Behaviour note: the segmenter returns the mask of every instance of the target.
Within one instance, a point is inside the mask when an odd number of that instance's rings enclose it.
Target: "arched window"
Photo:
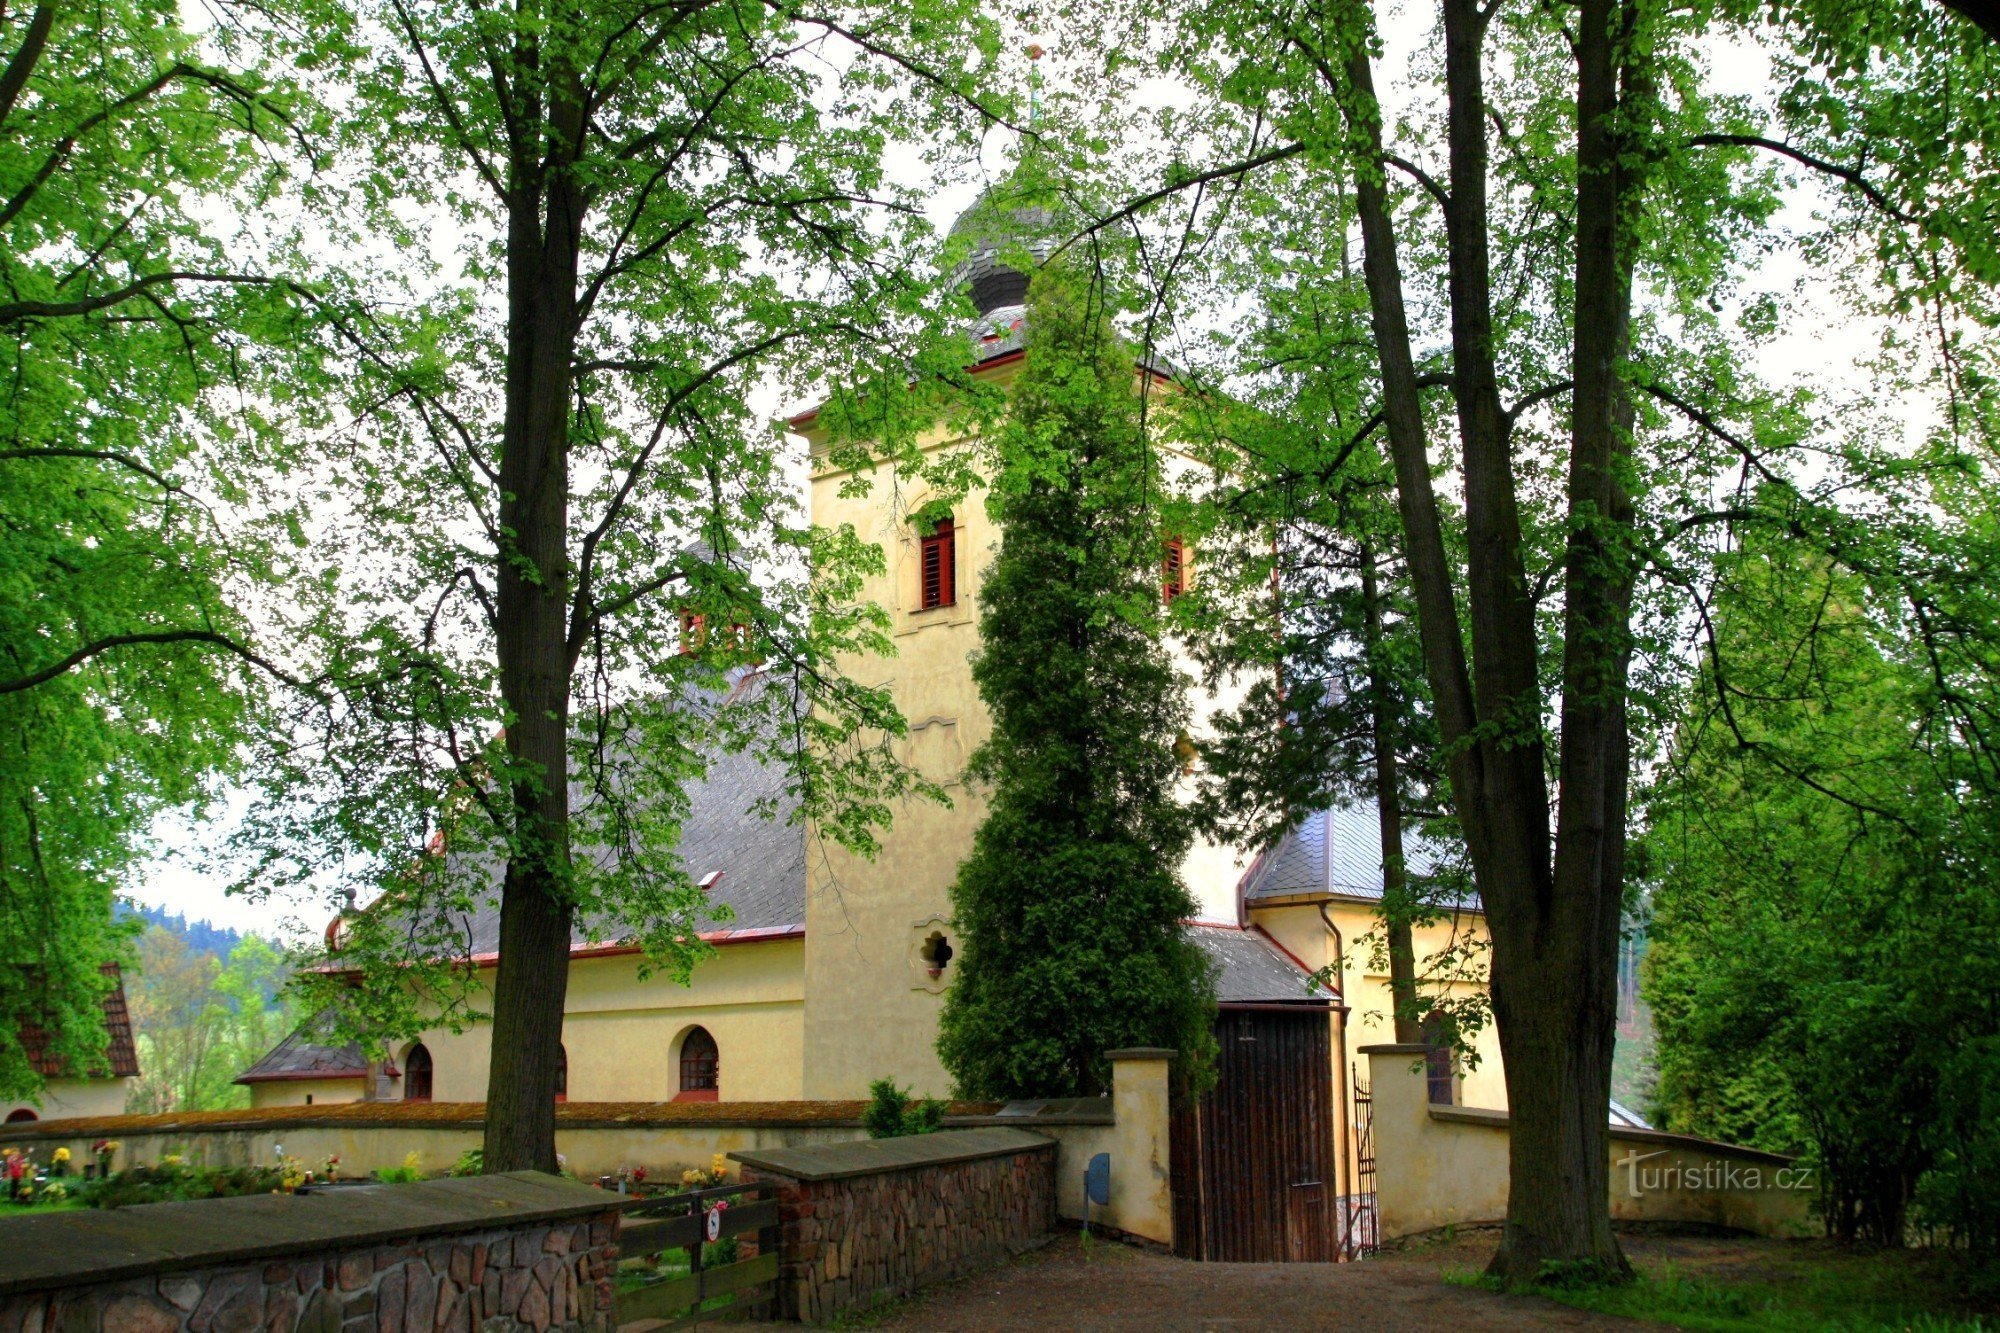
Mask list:
[[[937,520],[921,538],[921,609],[931,609],[955,605],[955,529],[952,517],[948,514]]]
[[[18,1123],[33,1122],[39,1119],[36,1112],[26,1107],[20,1107],[8,1114],[5,1123]]]
[[[559,1045],[556,1071],[554,1100],[558,1103],[566,1103],[567,1099],[568,1070],[566,1048]]]
[[[431,1055],[425,1046],[420,1043],[412,1046],[406,1054],[404,1068],[404,1101],[428,1102],[432,1100],[433,1088],[433,1064]]]
[[[719,1052],[715,1039],[703,1028],[698,1026],[691,1029],[682,1040],[679,1067],[679,1100],[716,1100],[719,1084]]]

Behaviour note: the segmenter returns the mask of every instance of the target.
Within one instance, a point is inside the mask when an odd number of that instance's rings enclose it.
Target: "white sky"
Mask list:
[[[132,899],[228,927],[283,938],[319,933],[333,910],[323,901],[257,903],[227,893],[230,877],[222,869],[203,865],[203,853],[219,844],[242,820],[248,801],[225,796],[202,824],[181,816],[162,820],[155,830],[153,855],[138,865],[123,890]],[[1783,334],[1760,353],[1755,370],[1773,383],[1815,383],[1835,393],[1855,385],[1856,364],[1876,350],[1881,330],[1872,322],[1853,319],[1840,310],[1831,291],[1801,303]],[[1392,115],[1399,73],[1427,39],[1430,5],[1391,7],[1386,25],[1387,51],[1381,77]],[[1744,93],[1760,92],[1767,62],[1752,46],[1717,46],[1710,62],[1716,84]],[[1796,251],[1781,246],[1774,250],[1748,286],[1799,298],[1794,289],[1807,274]],[[928,191],[928,218],[941,233],[975,199],[978,183],[958,182]],[[1798,190],[1777,229],[1804,228],[1825,197],[1813,183]],[[985,141],[981,167],[989,180],[1003,173],[1012,154],[1011,134],[995,130]],[[780,384],[769,384],[756,404],[767,419],[798,405],[800,395]],[[907,180],[925,169],[915,147],[892,150],[892,172]],[[1929,412],[1915,405],[1905,420],[1913,430]],[[1172,95],[1174,89],[1148,84],[1147,95]],[[189,21],[199,23],[194,0],[184,0]]]

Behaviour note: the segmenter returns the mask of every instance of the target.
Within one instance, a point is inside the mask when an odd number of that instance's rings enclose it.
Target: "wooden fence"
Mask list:
[[[648,1320],[650,1328],[679,1328],[746,1313],[769,1316],[779,1271],[779,1207],[774,1187],[766,1184],[735,1184],[677,1194],[632,1198],[623,1203],[619,1234],[617,1317],[621,1327]],[[724,1242],[755,1235],[756,1255],[717,1263]],[[672,1251],[685,1252],[685,1266],[669,1258]]]

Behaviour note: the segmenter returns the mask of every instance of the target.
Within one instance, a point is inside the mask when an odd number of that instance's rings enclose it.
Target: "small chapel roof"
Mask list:
[[[42,1078],[89,1077],[135,1077],[140,1074],[131,1019],[120,968],[114,961],[101,964],[100,973],[113,983],[100,1001],[107,1042],[103,1064],[90,1068],[80,1075],[47,1048],[47,1037],[42,1028],[32,1022],[24,1023],[18,1031],[18,1038],[28,1063]]]
[[[1379,901],[1383,891],[1382,859],[1376,804],[1371,800],[1361,800],[1345,807],[1314,811],[1298,821],[1254,861],[1241,880],[1241,892],[1245,904],[1303,895],[1321,895]],[[1445,869],[1451,860],[1450,849],[1412,827],[1404,830],[1404,864],[1410,875],[1433,875]],[[1476,909],[1476,898],[1461,905]]]
[[[241,1084],[298,1079],[366,1078],[369,1063],[359,1043],[333,1044],[334,1016],[332,1010],[322,1010],[304,1023],[234,1081]]]
[[[1187,934],[1217,966],[1216,982],[1217,1002],[1222,1005],[1288,1003],[1325,1005],[1332,1002],[1332,993],[1316,981],[1312,972],[1261,931],[1220,923],[1190,922],[1185,927]]]

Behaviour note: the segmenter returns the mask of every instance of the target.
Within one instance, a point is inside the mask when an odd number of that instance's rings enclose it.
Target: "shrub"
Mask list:
[[[483,1148],[476,1147],[465,1150],[448,1170],[447,1174],[452,1177],[470,1177],[482,1175],[484,1171]]]
[[[112,1209],[145,1204],[270,1193],[282,1188],[282,1172],[276,1168],[251,1166],[213,1169],[198,1168],[171,1157],[150,1166],[136,1166],[112,1176],[80,1185],[79,1192],[94,1207]]]
[[[907,1089],[900,1088],[891,1078],[875,1080],[870,1086],[871,1100],[863,1115],[864,1126],[871,1138],[888,1138],[933,1133],[942,1128],[945,1107],[943,1102],[931,1098],[915,1099]]]

